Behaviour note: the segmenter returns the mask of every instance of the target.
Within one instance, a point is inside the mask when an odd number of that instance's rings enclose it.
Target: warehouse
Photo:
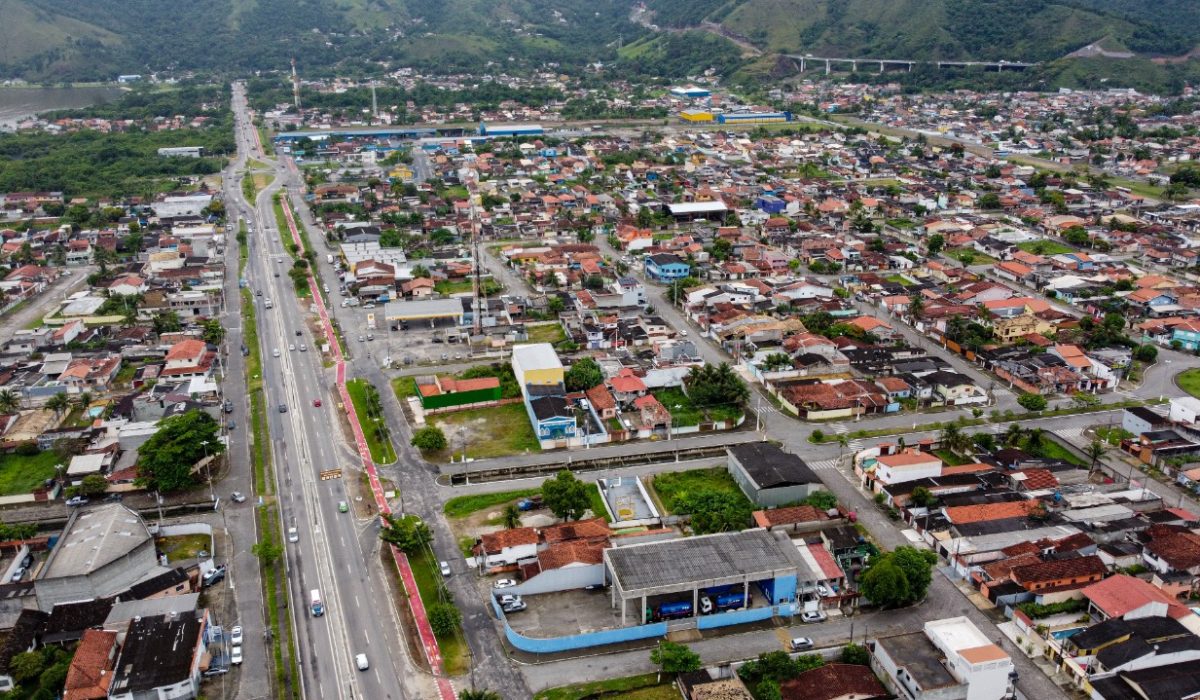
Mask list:
[[[708,110],[682,110],[679,114],[680,118],[685,122],[692,123],[711,123],[715,121],[715,117],[713,112]]]
[[[798,456],[788,453],[768,442],[759,442],[729,446],[729,471],[734,480],[750,500],[758,507],[777,507],[804,500],[815,492],[824,490],[824,485],[808,465]]]
[[[709,89],[693,86],[675,87],[671,88],[670,92],[673,97],[681,99],[698,99],[711,97],[711,93]]]
[[[757,592],[767,596],[767,604],[772,606],[795,601],[798,580],[809,586],[816,579],[785,534],[752,529],[739,532],[732,532],[645,543],[607,549],[602,553],[606,575],[612,582],[612,606],[620,604],[622,625],[627,624],[628,601],[637,604],[637,624],[669,606],[684,613],[675,617],[692,617],[700,607],[701,590],[718,587],[749,597],[754,594],[750,584],[756,584]]]
[[[696,202],[681,202],[668,204],[668,212],[678,221],[688,221],[696,219],[711,219],[723,221],[728,213],[728,206],[723,201],[700,201]]]
[[[537,136],[542,135],[544,131],[542,126],[538,124],[523,124],[519,123],[499,124],[489,124],[481,122],[479,126],[479,134],[483,136],[502,137]]]
[[[390,302],[383,305],[382,317],[388,322],[425,320],[432,321],[448,319],[453,319],[457,325],[462,325],[465,312],[462,299],[456,298],[397,302]]]
[[[794,116],[789,112],[741,112],[737,113],[733,113],[717,115],[717,122],[721,124],[751,124],[784,123],[792,121]]]

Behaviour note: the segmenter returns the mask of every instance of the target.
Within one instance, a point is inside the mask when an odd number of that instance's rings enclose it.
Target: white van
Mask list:
[[[313,589],[310,593],[310,610],[313,617],[323,616],[324,612],[324,606],[320,596],[319,590]]]

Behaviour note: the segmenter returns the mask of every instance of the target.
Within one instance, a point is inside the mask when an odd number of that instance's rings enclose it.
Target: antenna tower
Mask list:
[[[301,110],[300,93],[300,84],[297,72],[295,59],[294,56],[291,60],[291,74],[293,89],[294,104],[298,114]]]

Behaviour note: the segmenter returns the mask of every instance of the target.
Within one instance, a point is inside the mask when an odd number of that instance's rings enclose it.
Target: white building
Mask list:
[[[926,622],[923,632],[910,632],[877,639],[873,646],[871,666],[883,682],[900,697],[912,700],[1000,700],[1012,695],[1011,681],[1014,668],[1011,658],[964,616]]]
[[[1195,424],[1200,416],[1200,399],[1190,396],[1170,399],[1169,420],[1176,423]]]

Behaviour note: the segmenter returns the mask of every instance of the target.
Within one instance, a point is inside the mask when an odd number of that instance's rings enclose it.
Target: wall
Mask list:
[[[428,409],[433,409],[462,406],[469,404],[497,401],[501,398],[501,391],[499,387],[444,394],[426,397],[419,395],[423,408]]]
[[[212,536],[213,530],[211,526],[205,523],[187,523],[183,524],[165,525],[160,528],[152,525],[150,527],[151,532],[157,536],[163,537],[172,536],[194,535],[198,534]]]
[[[497,600],[493,597],[492,604],[494,611],[499,618],[505,621],[505,635],[510,644],[520,650],[533,653],[551,653],[666,636],[669,626],[664,622],[550,638],[531,638],[515,632],[508,624]]]
[[[767,607],[753,608],[731,611],[709,615],[703,615],[697,618],[697,628],[701,630],[710,629],[771,619],[777,612],[777,608],[768,606]],[[792,605],[779,606],[778,611],[780,615],[790,617],[792,613]]]
[[[523,582],[519,585],[502,591],[507,594],[532,595],[579,589],[588,585],[604,583],[604,568],[601,564],[571,566],[545,571]]]

